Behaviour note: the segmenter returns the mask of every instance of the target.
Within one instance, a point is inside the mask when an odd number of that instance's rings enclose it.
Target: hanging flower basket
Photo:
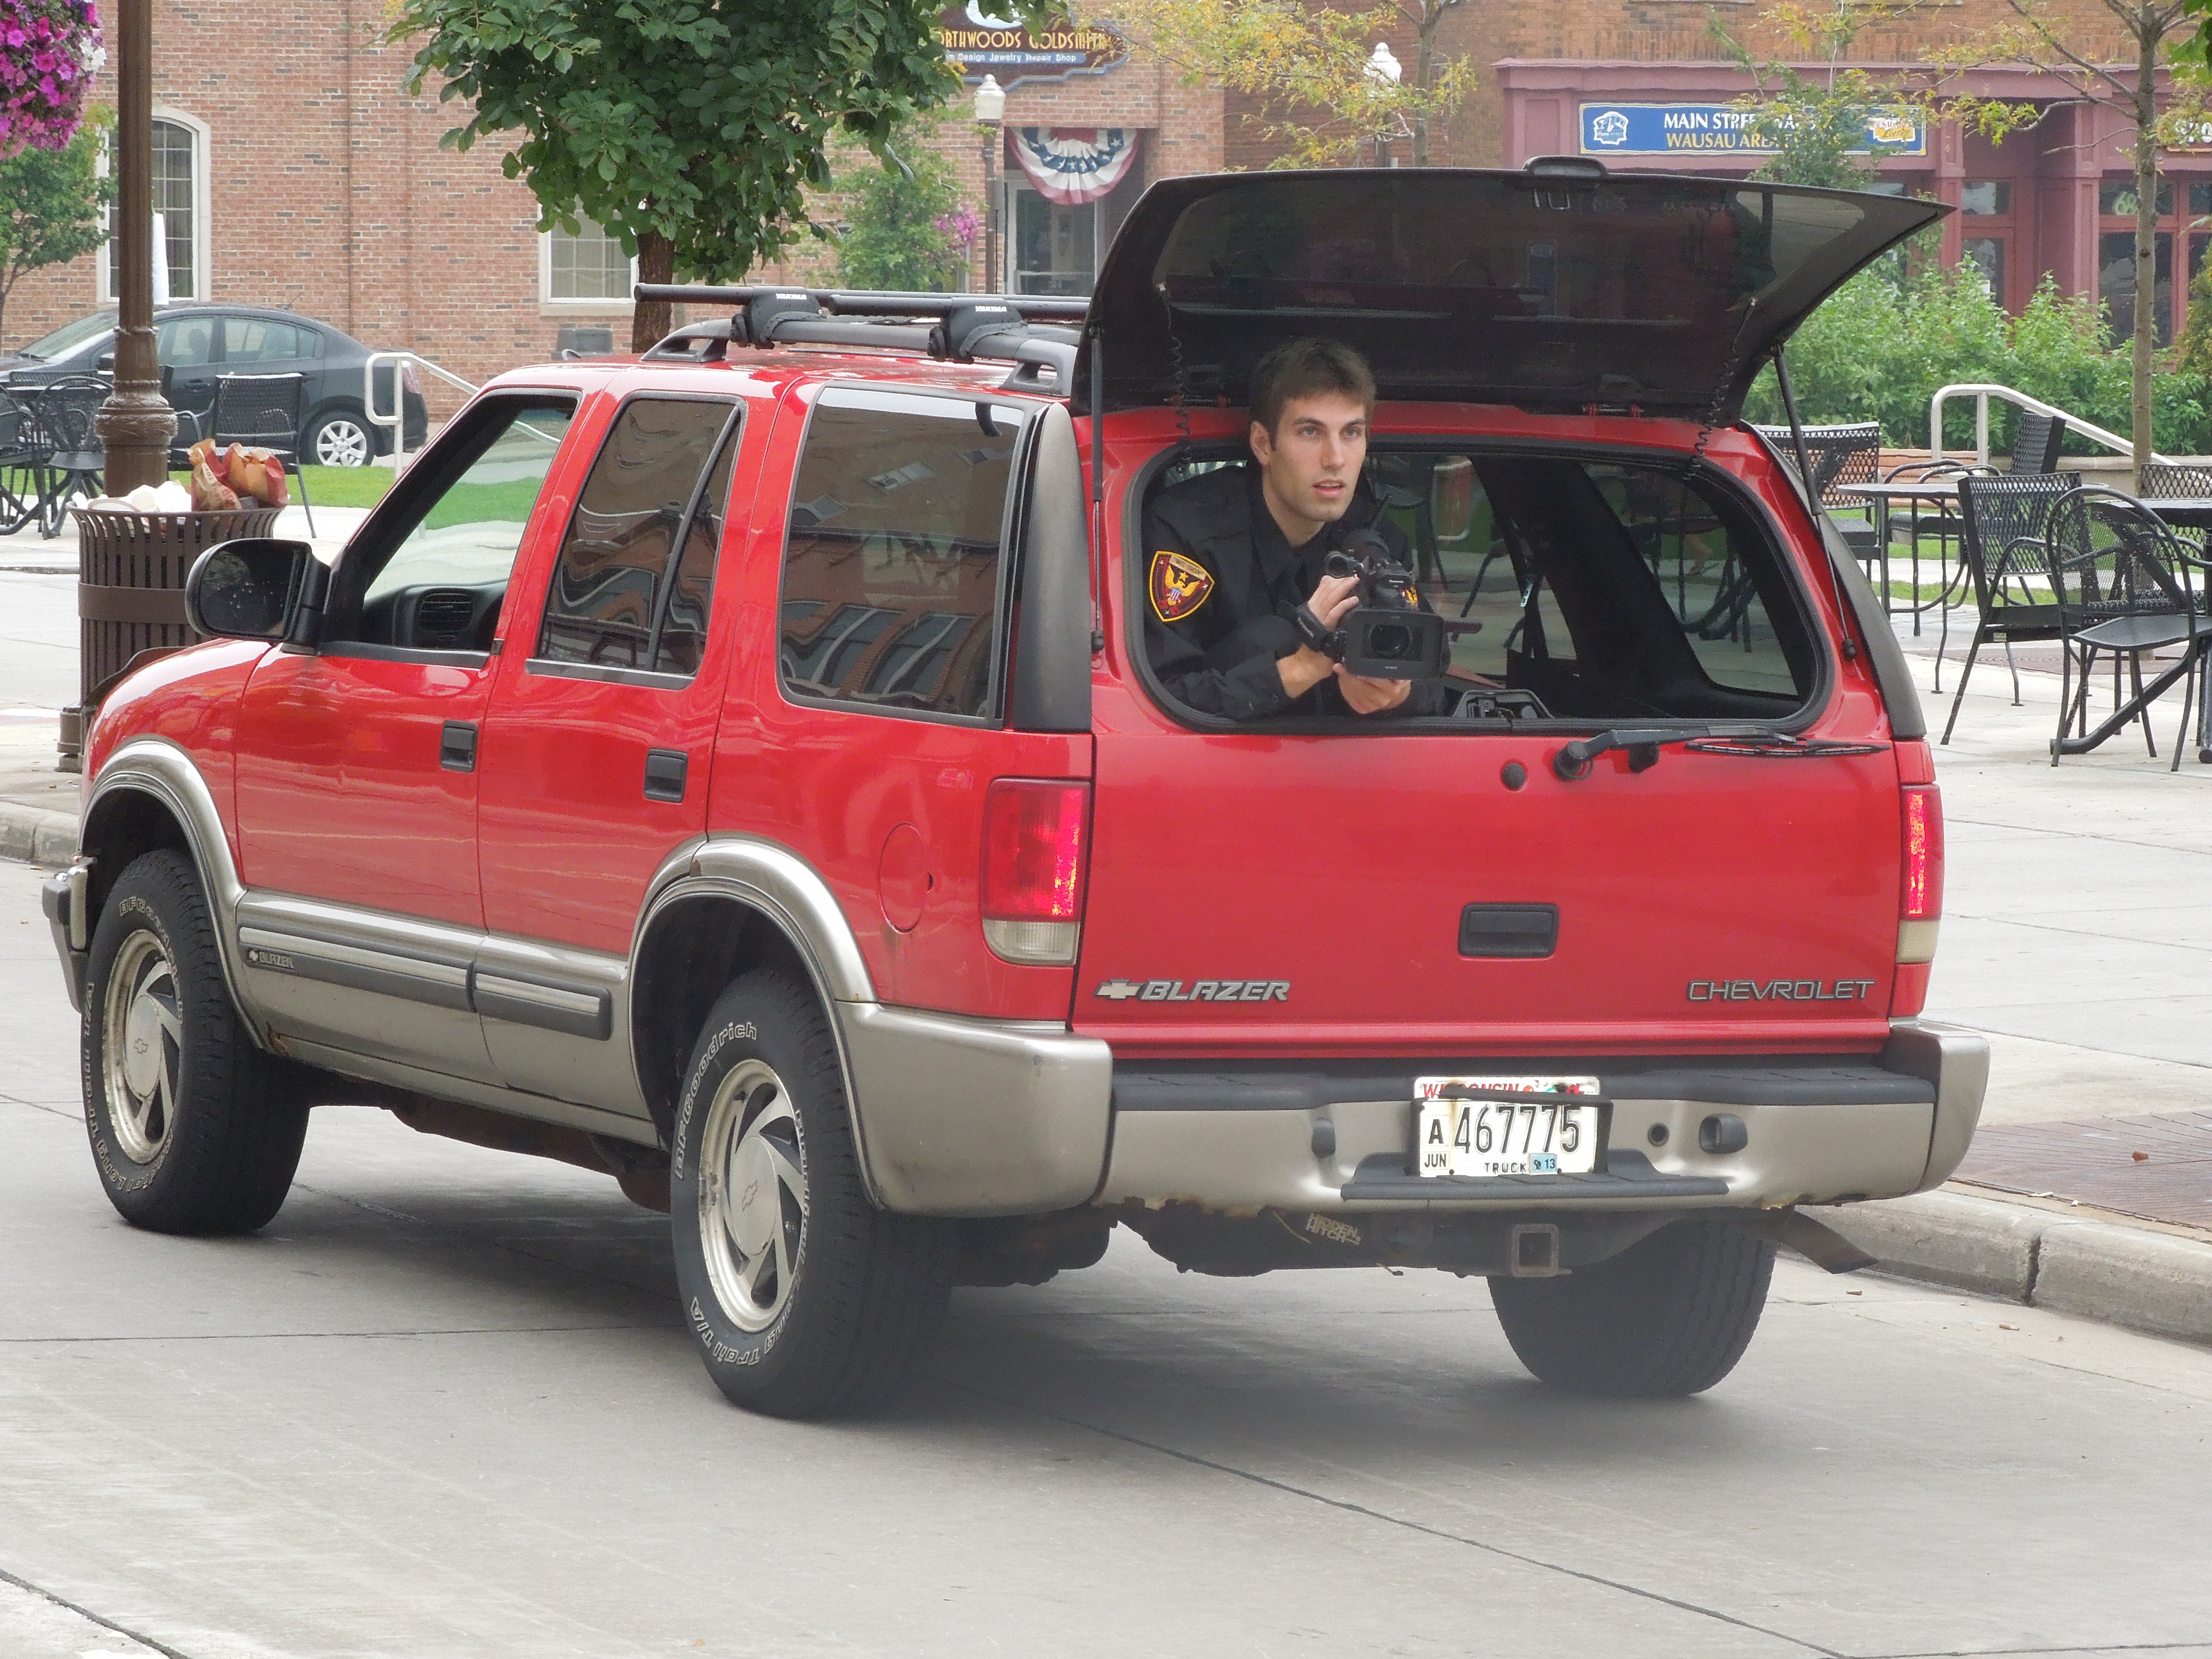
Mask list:
[[[31,147],[58,150],[68,145],[82,122],[86,96],[92,79],[106,59],[102,37],[93,0],[0,0],[0,160],[15,155]]]

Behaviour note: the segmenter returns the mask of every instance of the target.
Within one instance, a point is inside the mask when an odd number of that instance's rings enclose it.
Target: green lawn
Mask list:
[[[374,506],[387,492],[398,475],[392,468],[380,466],[343,468],[318,465],[304,469],[307,494],[314,505],[350,507]],[[179,482],[189,482],[189,473],[179,471],[170,475]]]

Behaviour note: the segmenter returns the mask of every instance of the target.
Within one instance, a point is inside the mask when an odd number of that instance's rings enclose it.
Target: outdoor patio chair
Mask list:
[[[43,471],[47,453],[33,409],[0,391],[0,534],[12,534],[36,517],[39,511]]]
[[[2137,495],[2143,501],[2180,498],[2212,498],[2212,465],[2154,462],[2145,464],[2141,471]]]
[[[214,402],[204,431],[219,447],[239,443],[270,449],[298,482],[301,502],[306,512],[310,537],[316,535],[312,508],[300,460],[306,378],[301,373],[270,374],[225,374],[218,377]]]
[[[40,489],[38,515],[42,538],[58,537],[71,498],[95,499],[105,494],[105,455],[96,425],[98,413],[111,394],[107,382],[93,375],[77,375],[58,380],[38,387],[28,408],[44,456],[39,468]]]
[[[2014,641],[2045,641],[2059,639],[2062,625],[2057,605],[2050,592],[2045,533],[2052,504],[2081,483],[2079,473],[1963,477],[1959,487],[1961,514],[1961,555],[1974,590],[1978,615],[1973,639],[1960,678],[1942,743],[1950,742],[1967,681],[1984,643],[2002,643],[2013,676],[2014,707],[2020,704],[2019,674],[2010,652]],[[1938,656],[1948,642],[1948,609]]]
[[[1882,434],[1877,422],[1857,422],[1802,427],[1807,460],[1813,470],[1808,492],[1831,515],[1854,556],[1864,562],[1878,557],[1879,548],[1870,502],[1840,492],[1840,486],[1877,481]],[[1755,426],[1795,471],[1796,460],[1796,441],[1789,426]]]
[[[2020,416],[2014,442],[2009,471],[2012,475],[2053,473],[2057,466],[2067,424],[2063,418],[2024,410]]]
[[[2156,755],[2149,707],[2178,670],[2170,670],[2147,694],[2141,672],[2145,654],[2181,647],[2184,704],[2171,769],[2178,769],[2212,635],[2204,580],[2212,566],[2188,548],[2146,502],[2109,486],[2092,484],[2066,492],[2050,508],[2045,532],[2045,561],[2056,599],[2062,647],[2062,698],[2051,764],[2056,766],[2067,746],[2068,726],[2079,725],[2077,750],[2094,746],[2130,720],[2140,720],[2150,754]],[[2089,739],[2087,710],[2090,678],[2099,653],[2112,655],[2115,678],[2115,714]],[[2119,702],[2118,684],[2124,658],[2132,690],[2129,702]],[[2078,661],[2080,690],[2073,684]]]

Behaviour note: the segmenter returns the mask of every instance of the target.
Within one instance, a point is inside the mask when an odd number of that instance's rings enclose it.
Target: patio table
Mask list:
[[[1915,480],[1898,480],[1834,485],[1832,494],[1851,495],[1869,501],[1874,509],[1886,614],[1893,614],[1894,607],[1890,593],[1889,532],[1894,503],[1903,501],[1911,503],[1911,563],[1914,599],[1911,605],[1913,634],[1921,632],[1921,616],[1927,609],[1948,603],[1952,589],[1961,579],[1956,571],[1936,598],[1923,604],[1918,599],[1919,532],[1923,505],[1933,505],[1936,509],[1936,531],[1941,542],[1947,543],[1957,532],[1958,475]]]

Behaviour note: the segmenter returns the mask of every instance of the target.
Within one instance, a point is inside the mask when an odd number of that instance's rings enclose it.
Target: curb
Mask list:
[[[1879,1271],[2197,1342],[2212,1342],[2212,1244],[2145,1227],[2084,1218],[1948,1188],[1905,1198],[1848,1206],[1821,1217],[1829,1225],[1879,1260]]]
[[[76,814],[53,811],[0,801],[0,858],[58,867],[66,866],[75,855],[78,842],[79,819]]]

